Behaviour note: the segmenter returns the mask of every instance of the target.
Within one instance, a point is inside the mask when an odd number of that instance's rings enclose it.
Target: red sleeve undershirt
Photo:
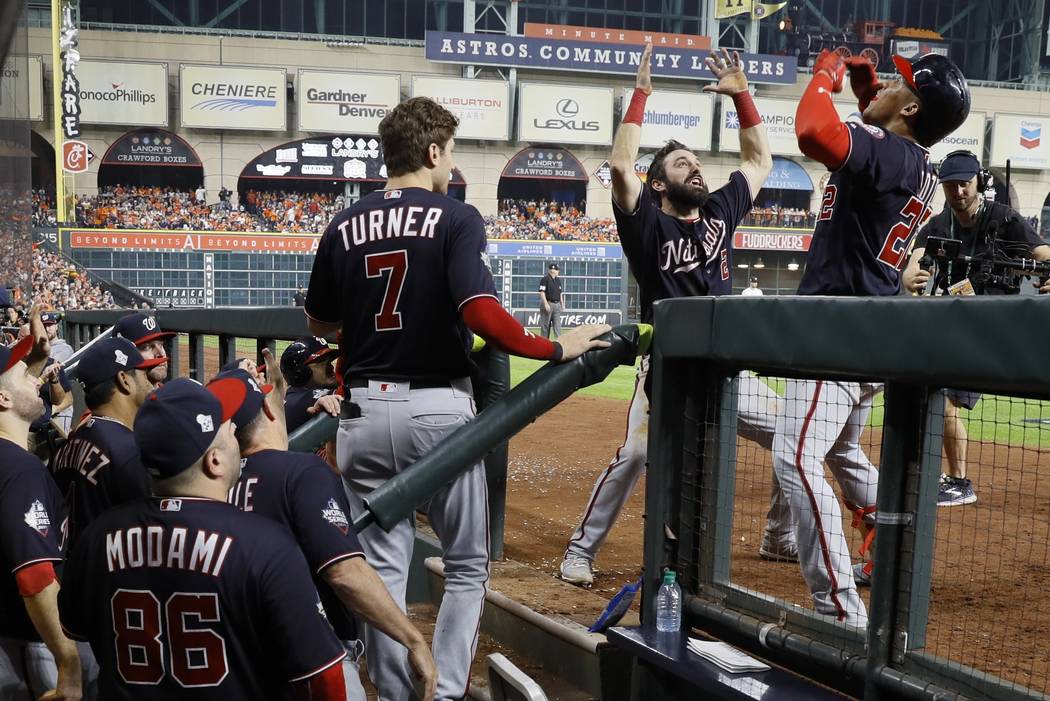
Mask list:
[[[824,73],[818,73],[811,81],[800,101],[796,116],[796,132],[800,150],[807,156],[822,163],[831,170],[836,170],[844,165],[850,151],[850,137],[847,126],[842,122],[834,106],[831,95],[832,79]]]
[[[464,305],[461,311],[463,319],[470,330],[505,352],[522,357],[545,360],[560,360],[562,353],[561,345],[537,336],[527,330],[492,297],[485,296],[472,299]]]
[[[32,597],[39,593],[57,579],[52,561],[45,561],[28,566],[18,570],[15,574],[16,581],[20,595],[24,597]]]
[[[295,701],[346,701],[346,691],[342,662],[332,665],[323,671],[294,685]]]

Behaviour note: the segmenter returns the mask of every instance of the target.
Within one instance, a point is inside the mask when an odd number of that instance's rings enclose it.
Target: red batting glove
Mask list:
[[[882,83],[876,78],[875,68],[871,62],[864,57],[856,55],[844,60],[849,73],[851,88],[858,100],[860,111],[864,111],[882,87]]]
[[[828,49],[824,49],[817,58],[813,68],[814,77],[822,73],[828,76],[832,82],[832,92],[837,93],[843,90],[846,67],[841,55]]]

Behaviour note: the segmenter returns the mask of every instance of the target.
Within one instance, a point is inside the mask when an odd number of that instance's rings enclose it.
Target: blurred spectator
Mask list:
[[[53,194],[49,193],[42,189],[38,190],[34,190],[32,194],[32,225],[35,227],[56,227],[57,223],[56,208]]]
[[[33,253],[33,265],[32,287],[34,300],[42,302],[44,308],[62,311],[77,309],[107,309],[116,307],[109,292],[94,284],[88,276],[73,263],[57,254],[38,246]]]
[[[298,232],[323,232],[335,214],[345,208],[345,201],[342,195],[335,196],[330,193],[306,193],[279,191],[259,191],[249,190],[245,195],[245,209],[254,214],[261,220],[264,231]]]
[[[501,201],[498,216],[485,218],[488,239],[514,239],[604,242],[618,242],[615,224],[612,219],[593,219],[585,216],[582,211],[583,205],[577,206],[569,203],[551,202],[544,200],[509,199]]]
[[[197,201],[195,192],[159,186],[146,187],[117,185],[99,188],[98,194],[78,196],[76,204],[76,221],[79,226],[118,229],[151,229],[225,231],[259,231],[259,223],[249,212],[232,210],[228,207],[209,207],[206,203]]]
[[[816,221],[816,213],[798,208],[785,208],[775,204],[763,207],[755,207],[746,215],[741,224],[745,226],[800,228],[812,228]]]

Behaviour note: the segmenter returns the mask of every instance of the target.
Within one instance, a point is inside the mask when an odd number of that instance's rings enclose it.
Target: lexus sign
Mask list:
[[[607,88],[522,83],[520,87],[518,138],[523,141],[607,145],[611,143],[613,128],[613,89]]]

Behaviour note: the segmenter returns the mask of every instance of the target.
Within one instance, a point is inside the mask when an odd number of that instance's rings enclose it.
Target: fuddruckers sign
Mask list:
[[[400,78],[398,74],[371,74],[309,70],[301,69],[298,73],[297,101],[299,130],[310,132],[377,134],[379,122],[400,102]]]

